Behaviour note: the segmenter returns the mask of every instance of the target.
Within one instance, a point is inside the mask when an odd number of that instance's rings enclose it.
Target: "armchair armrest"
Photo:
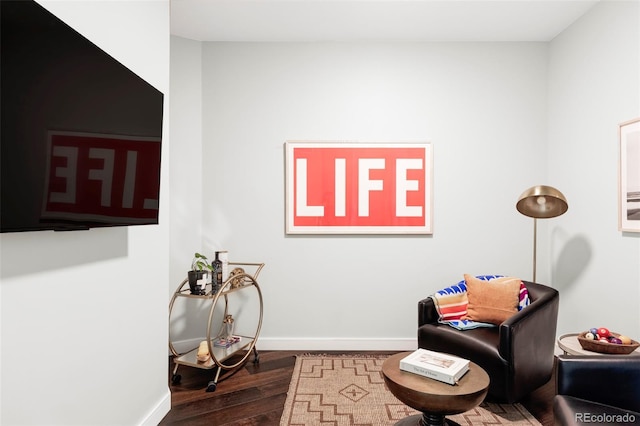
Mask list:
[[[539,375],[541,371],[551,371],[554,361],[555,341],[559,303],[559,294],[557,290],[544,285],[525,281],[531,302],[531,304],[512,316],[499,326],[499,351],[502,357],[516,370],[520,367],[530,371],[534,375]]]
[[[433,300],[429,297],[426,298],[418,302],[418,327],[430,323],[437,323],[439,316],[436,310]]]
[[[578,355],[559,355],[557,367],[557,394],[570,396],[637,412],[640,412],[640,400],[637,393],[640,388],[640,356],[618,355],[586,356]]]

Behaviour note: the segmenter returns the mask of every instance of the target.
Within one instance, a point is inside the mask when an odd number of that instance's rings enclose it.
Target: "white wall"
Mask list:
[[[210,185],[203,181],[202,169],[209,166],[202,155],[203,146],[202,128],[202,43],[178,37],[171,36],[171,110],[178,113],[172,114],[171,131],[171,140],[176,141],[171,147],[170,183],[172,196],[171,200],[170,275],[169,298],[186,277],[195,252],[202,252],[206,237],[202,231],[203,203],[203,191],[210,189]],[[206,332],[206,321],[210,304],[190,300],[178,299],[171,312],[170,340],[176,344],[176,349],[182,353],[196,347]],[[183,346],[178,342],[187,339],[195,339]]]
[[[547,44],[541,43],[203,43],[203,153],[210,166],[203,169],[205,252],[228,249],[232,260],[266,262],[260,281],[265,299],[264,321],[259,347],[312,349],[415,348],[418,300],[461,279],[463,274],[505,273],[531,279],[532,221],[516,212],[515,202],[523,190],[546,179]],[[284,142],[289,140],[430,141],[434,148],[434,235],[428,236],[286,236],[284,232]],[[549,274],[537,275],[545,283]]]
[[[201,250],[202,244],[202,189],[206,186],[202,180],[202,60],[201,43],[178,37],[171,37],[171,80],[183,82],[171,85],[171,110],[180,112],[172,116],[171,127],[172,140],[178,141],[171,146],[171,176],[183,176],[183,179],[170,179],[171,191],[171,283],[171,294],[186,276],[187,272],[190,268],[194,253]]]
[[[170,179],[172,197],[171,208],[171,282],[170,291],[174,291],[189,270],[194,253],[201,250],[202,241],[202,191],[205,185],[202,179],[202,117],[201,54],[201,43],[177,37],[171,37],[171,77],[173,81],[182,81],[181,85],[171,84],[171,110],[179,112],[172,116],[171,129],[172,140],[178,141],[171,148],[171,174],[182,178]]]
[[[561,292],[559,332],[575,332],[595,326],[604,326],[640,338],[640,234],[618,232],[617,202],[619,141],[617,131],[620,123],[640,116],[640,2],[602,2],[551,43],[549,61],[549,129],[548,150],[549,178],[561,188],[569,200],[570,210],[562,217],[554,219],[550,237],[553,283]]]
[[[168,168],[163,165],[161,173],[160,225],[58,233],[36,232],[0,235],[1,253],[1,342],[2,346],[0,423],[8,425],[114,425],[157,424],[170,408],[170,395],[167,383],[167,303],[169,244],[169,203]],[[169,161],[168,114],[169,60],[169,1],[160,0],[151,2],[124,2],[40,1],[44,6],[151,83],[165,94],[163,161]]]

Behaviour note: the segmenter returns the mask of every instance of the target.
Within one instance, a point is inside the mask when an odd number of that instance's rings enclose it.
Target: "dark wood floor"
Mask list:
[[[172,397],[172,408],[159,425],[184,425],[233,426],[241,425],[278,426],[282,413],[296,357],[301,351],[261,351],[258,364],[254,364],[252,355],[246,364],[234,372],[227,372],[220,379],[214,392],[206,392],[207,384],[212,380],[214,371],[182,366],[178,370],[182,380],[176,385],[170,384],[174,365],[169,358],[169,380]],[[555,377],[520,403],[545,426],[553,426],[552,400],[555,393]],[[391,352],[375,351],[367,354],[391,354]]]

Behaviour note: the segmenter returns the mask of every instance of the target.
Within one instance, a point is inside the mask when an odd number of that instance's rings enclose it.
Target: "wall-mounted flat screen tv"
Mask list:
[[[33,0],[1,0],[0,5],[0,98],[0,232],[53,230],[75,230],[109,226],[158,224],[163,106],[163,94],[154,87]]]

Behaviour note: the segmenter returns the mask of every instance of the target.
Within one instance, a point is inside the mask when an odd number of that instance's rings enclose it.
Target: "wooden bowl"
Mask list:
[[[631,341],[631,344],[617,344],[598,341],[599,340],[588,339],[584,337],[587,332],[583,332],[578,335],[578,340],[581,346],[585,350],[599,353],[610,354],[629,354],[639,347],[640,343],[634,340]],[[612,332],[611,335],[617,337],[621,334]]]

